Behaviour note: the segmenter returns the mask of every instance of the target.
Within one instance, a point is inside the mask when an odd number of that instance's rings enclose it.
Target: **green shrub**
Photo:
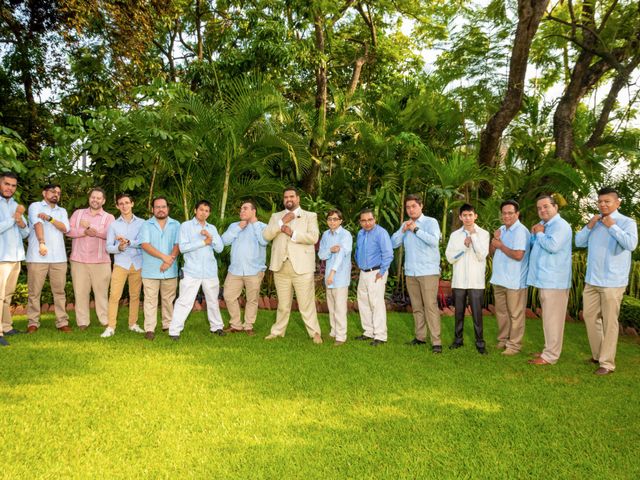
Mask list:
[[[640,331],[640,299],[625,295],[622,302],[619,318],[620,323],[625,327],[632,327]]]

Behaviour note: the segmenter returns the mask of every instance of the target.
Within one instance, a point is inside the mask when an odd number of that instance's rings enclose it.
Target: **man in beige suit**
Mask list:
[[[308,333],[316,344],[322,343],[321,332],[316,313],[314,280],[315,264],[315,244],[320,236],[316,213],[304,211],[300,207],[300,198],[296,189],[290,187],[284,190],[283,199],[285,210],[273,214],[267,226],[263,231],[264,239],[272,242],[270,270],[274,272],[274,279],[278,297],[278,305],[276,321],[266,339],[271,340],[285,335],[290,313],[294,289],[300,312]]]

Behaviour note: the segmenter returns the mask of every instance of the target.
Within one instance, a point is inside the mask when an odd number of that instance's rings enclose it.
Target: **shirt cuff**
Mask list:
[[[293,231],[291,236],[291,240],[294,242],[296,242],[296,233],[297,232]]]

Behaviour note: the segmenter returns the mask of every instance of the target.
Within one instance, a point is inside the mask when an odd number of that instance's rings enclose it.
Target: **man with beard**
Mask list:
[[[140,235],[140,241],[143,251],[142,280],[144,292],[144,322],[145,338],[152,341],[155,337],[155,330],[157,323],[158,294],[160,294],[162,307],[162,331],[168,331],[173,314],[173,302],[176,296],[178,269],[176,260],[179,253],[178,238],[180,226],[179,222],[169,217],[169,207],[165,197],[155,197],[152,202],[152,209],[153,217],[146,221],[141,228]]]
[[[42,193],[44,200],[30,204],[28,211],[29,220],[32,227],[30,234],[26,257],[28,276],[28,303],[27,310],[28,324],[27,333],[35,333],[40,325],[40,316],[41,310],[40,299],[43,286],[48,274],[54,302],[56,319],[56,326],[59,331],[66,333],[72,332],[68,322],[68,315],[65,310],[66,302],[65,290],[67,267],[67,259],[64,236],[70,229],[67,211],[58,205],[61,197],[61,185],[51,183],[44,186]]]
[[[598,193],[598,204],[599,214],[594,215],[583,229],[576,234],[575,241],[577,247],[588,247],[587,267],[583,295],[583,305],[584,319],[592,354],[590,362],[599,363],[599,367],[594,373],[598,375],[607,375],[615,371],[615,359],[619,329],[618,317],[622,299],[628,283],[632,254],[638,243],[638,234],[636,222],[618,212],[621,202],[618,192],[612,188],[603,188]]]
[[[72,239],[72,248],[70,256],[71,274],[75,299],[75,306],[76,322],[80,330],[88,329],[90,322],[90,295],[93,290],[96,314],[101,325],[106,327],[108,323],[108,290],[111,273],[111,258],[106,249],[106,239],[109,226],[114,220],[114,216],[106,212],[102,208],[106,200],[106,195],[103,189],[97,187],[90,190],[88,199],[89,207],[76,210],[72,215],[70,221],[70,229],[66,236]]]
[[[299,310],[309,335],[315,344],[322,344],[321,333],[316,311],[314,278],[315,264],[315,244],[320,236],[316,213],[301,210],[299,194],[295,188],[289,187],[282,192],[285,210],[272,214],[268,225],[263,232],[264,240],[273,241],[271,255],[270,268],[273,272],[278,298],[278,305],[276,321],[266,339],[270,340],[280,337],[284,337],[289,319],[294,289],[299,306]]]
[[[17,176],[11,172],[0,173],[0,316],[0,347],[9,345],[4,337],[16,334],[21,332],[13,328],[11,313],[9,309],[20,271],[21,263],[25,258],[23,239],[28,236],[29,230],[24,215],[25,207],[19,204],[13,199],[18,183]]]
[[[176,301],[169,329],[169,337],[177,342],[184,327],[185,322],[193,307],[196,296],[201,286],[205,296],[207,307],[207,314],[210,326],[210,333],[221,336],[225,335],[223,330],[224,326],[219,307],[219,288],[218,269],[215,254],[222,252],[224,245],[215,226],[207,222],[211,209],[211,204],[206,200],[201,200],[196,205],[194,219],[185,222],[180,226],[179,239],[179,247],[184,259],[184,276],[180,282],[180,295]]]

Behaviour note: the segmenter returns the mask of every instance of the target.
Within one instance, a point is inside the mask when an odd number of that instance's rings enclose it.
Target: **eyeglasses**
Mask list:
[[[338,217],[329,217],[328,216],[327,221],[341,221],[342,219]]]

